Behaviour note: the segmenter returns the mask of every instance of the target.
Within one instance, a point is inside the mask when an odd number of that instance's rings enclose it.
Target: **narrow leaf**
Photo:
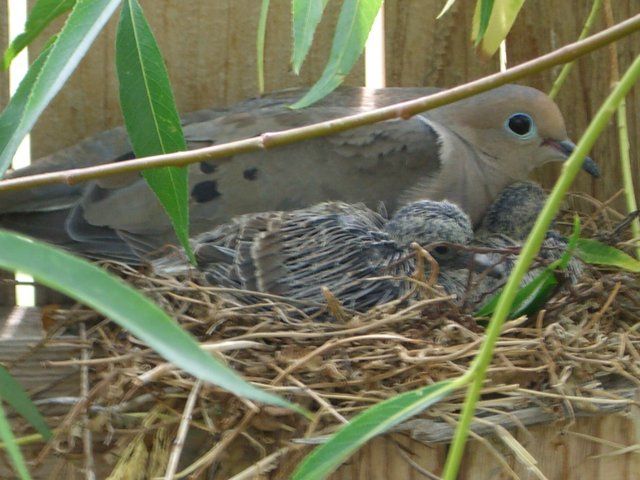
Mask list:
[[[474,13],[472,28],[472,39],[474,42],[474,46],[477,46],[483,38],[489,24],[494,4],[494,0],[477,0],[476,7]]]
[[[334,37],[329,60],[321,77],[313,86],[292,108],[302,108],[316,102],[331,92],[341,84],[363,51],[370,31],[376,16],[382,4],[382,0],[345,0],[342,5]]]
[[[40,283],[63,293],[89,306],[117,323],[139,338],[170,362],[196,377],[217,385],[237,395],[263,402],[290,408],[296,408],[291,404],[248,383],[232,370],[201,349],[197,342],[153,302],[118,278],[90,263],[46,244],[15,234],[0,230],[0,268],[23,272],[32,276]]]
[[[137,0],[125,0],[118,25],[116,43],[116,63],[120,89],[120,101],[127,130],[136,156],[140,157],[186,150],[186,144],[169,79],[159,48]],[[187,167],[163,167],[142,172],[144,177],[155,193],[169,216],[177,236],[192,263],[196,263],[189,242],[188,175]]]
[[[0,365],[0,400],[6,401],[14,410],[28,421],[42,436],[46,440],[50,439],[52,435],[50,430],[45,420],[22,387],[11,375],[4,367]]]
[[[16,37],[11,43],[4,54],[3,61],[3,69],[8,69],[13,59],[41,33],[50,23],[61,15],[70,10],[75,5],[75,0],[38,0],[29,13],[25,26],[25,31]]]
[[[264,78],[264,55],[266,31],[266,26],[268,15],[270,0],[262,0],[262,4],[260,12],[257,34],[256,46],[257,50],[256,54],[257,65],[258,85],[259,93],[263,94],[265,89]]]
[[[441,11],[436,18],[437,19],[439,19],[452,7],[456,0],[447,0],[446,4],[444,6]]]
[[[535,305],[543,305],[547,298],[543,300],[539,296],[544,296],[553,291],[557,284],[557,280],[552,270],[559,266],[559,260],[546,268],[532,280],[518,290],[512,305],[508,319],[516,318],[526,312],[530,313],[534,311]],[[491,297],[481,308],[476,311],[474,315],[478,317],[485,317],[493,314],[502,293],[502,289]]]
[[[330,438],[327,442],[310,453],[297,468],[292,477],[293,480],[309,480],[324,479],[366,442],[372,438],[387,431],[393,427],[440,401],[457,388],[456,384],[451,381],[446,380],[415,390],[401,394],[379,403],[359,414]]]
[[[502,0],[494,3],[490,18],[484,34],[481,38],[481,50],[484,55],[491,56],[497,51],[501,43],[506,37],[511,29],[520,10],[524,4],[524,0]]]
[[[4,444],[4,448],[7,452],[11,463],[14,469],[22,480],[27,480],[31,479],[30,475],[26,466],[24,459],[14,436],[7,418],[1,400],[0,402],[0,438]]]
[[[616,267],[636,273],[640,272],[640,261],[632,257],[619,249],[604,244],[596,240],[581,238],[577,242],[575,254],[586,263],[600,265]]]
[[[38,66],[39,74],[28,73],[29,81],[25,78],[23,84],[30,89],[22,94],[24,107],[16,109],[22,115],[12,119],[11,128],[0,129],[0,156],[0,174],[5,171],[23,138],[31,129],[42,112],[58,92],[76,67],[100,31],[120,2],[120,0],[78,0],[59,35],[52,44],[46,56],[41,54],[42,64]]]
[[[315,32],[320,21],[328,0],[293,0],[292,5],[293,49],[291,61],[294,73],[298,75],[310,48],[312,44]]]
[[[0,178],[10,165],[13,155],[23,138],[16,134],[20,126],[20,122],[24,115],[30,93],[50,52],[50,48],[42,52],[40,56],[35,60],[24,77],[5,109],[0,115]]]

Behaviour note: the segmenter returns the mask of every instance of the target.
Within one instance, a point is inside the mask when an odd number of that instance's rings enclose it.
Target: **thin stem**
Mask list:
[[[583,40],[570,44],[555,51],[501,72],[422,98],[338,119],[274,133],[266,133],[261,136],[202,149],[130,160],[110,164],[43,174],[0,181],[0,191],[16,190],[57,183],[71,184],[118,174],[165,166],[184,166],[192,163],[232,156],[237,154],[280,146],[335,133],[377,122],[394,118],[409,118],[417,113],[457,101],[539,72],[556,65],[565,63],[640,30],[640,13],[610,28]]]
[[[443,480],[454,480],[457,474],[480,392],[488,366],[491,361],[494,348],[514,299],[521,281],[539,250],[548,228],[559,209],[564,196],[581,168],[584,159],[607,124],[622,100],[640,76],[640,54],[603,104],[585,132],[573,153],[564,165],[560,176],[522,249],[487,329],[485,340],[468,374],[472,380],[468,388],[462,413],[445,465],[443,476]]]
[[[262,0],[261,10],[260,12],[256,43],[257,50],[256,55],[258,89],[261,96],[264,92],[265,87],[264,78],[264,55],[266,31],[266,26],[270,1],[271,0]]]
[[[627,210],[628,214],[634,212],[638,209],[633,182],[633,178],[630,155],[630,148],[625,99],[620,104],[616,113],[616,119],[620,154],[620,158],[623,186]],[[618,59],[618,52],[615,43],[609,45],[612,82],[612,89],[616,85],[620,78]],[[604,6],[605,25],[609,27],[614,24],[612,5],[610,0],[606,0]],[[633,238],[640,239],[640,220],[637,218],[631,222],[631,229]],[[640,244],[636,244],[636,255],[640,260]]]
[[[563,66],[561,71],[554,83],[550,92],[549,93],[549,97],[553,99],[556,97],[569,75],[573,67],[575,62],[571,61]],[[585,39],[591,29],[599,11],[602,5],[602,0],[594,0],[588,17],[584,25],[578,40]]]

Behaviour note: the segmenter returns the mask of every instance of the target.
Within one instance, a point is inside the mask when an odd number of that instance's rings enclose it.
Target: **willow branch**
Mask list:
[[[616,112],[616,118],[619,144],[620,160],[623,186],[627,210],[628,214],[638,210],[633,181],[633,170],[631,165],[630,150],[630,144],[627,119],[626,101],[623,99]],[[615,88],[620,79],[618,59],[618,51],[616,45],[612,43],[609,47],[612,88]],[[605,25],[608,27],[614,24],[614,20],[612,6],[610,0],[606,0],[604,9]],[[640,220],[637,218],[631,222],[631,232],[636,242],[640,242]],[[640,244],[636,243],[636,257],[640,259]]]
[[[223,160],[227,157],[243,153],[272,148],[344,131],[365,125],[396,118],[407,119],[420,112],[439,107],[492,89],[542,71],[557,65],[566,63],[640,30],[640,13],[612,27],[535,59],[498,73],[425,97],[346,117],[273,133],[265,133],[260,136],[195,150],[148,157],[109,164],[42,174],[0,181],[0,191],[17,190],[58,183],[72,184],[113,175],[140,171],[144,169],[171,166],[183,166],[207,160]]]
[[[573,68],[575,62],[572,61],[564,65],[560,73],[552,86],[552,88],[548,94],[551,99],[555,99],[570,73]],[[594,0],[588,17],[578,38],[580,40],[585,39],[593,25],[602,5],[602,0]]]

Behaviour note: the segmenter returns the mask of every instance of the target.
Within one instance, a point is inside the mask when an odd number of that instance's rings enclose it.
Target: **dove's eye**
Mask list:
[[[522,139],[528,139],[535,135],[536,131],[535,123],[534,122],[530,115],[523,113],[517,113],[510,116],[506,121],[505,126],[509,131],[511,133]]]

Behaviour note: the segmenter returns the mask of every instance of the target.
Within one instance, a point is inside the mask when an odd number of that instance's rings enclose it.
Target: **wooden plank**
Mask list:
[[[13,274],[0,270],[0,306],[9,306],[15,304],[15,286],[13,282]],[[8,2],[2,1],[0,4],[0,52],[4,52],[8,44],[9,37],[8,26]],[[0,110],[4,109],[9,99],[9,80],[7,71],[0,69]]]
[[[423,2],[419,0],[398,0],[386,3],[387,85],[392,86],[429,85],[447,87],[475,79],[498,70],[496,60],[483,61],[475,55],[469,37],[474,2],[467,0],[456,2],[451,10],[439,20],[434,20],[442,6],[441,2]],[[525,4],[507,41],[509,65],[514,65],[534,58],[577,39],[591,7],[591,2],[552,0],[541,0]],[[570,136],[577,140],[610,89],[611,75],[608,50],[603,49],[579,60],[572,74],[557,100],[564,114]],[[612,123],[594,147],[593,157],[602,165],[603,177],[596,180],[585,174],[580,176],[573,189],[592,194],[598,198],[606,199],[621,188],[621,177],[618,159],[618,145],[615,127]],[[625,69],[640,52],[640,36],[635,35],[620,42],[618,46],[621,71]],[[640,127],[640,93],[635,88],[628,97],[629,132],[637,132]],[[640,0],[622,0],[612,3],[617,21],[627,18],[640,11]],[[560,67],[526,79],[521,82],[549,92]],[[547,165],[534,176],[546,186],[551,186],[559,171],[559,165]],[[640,156],[632,154],[633,172],[640,171]],[[640,145],[637,135],[631,134],[632,152],[637,152]],[[593,28],[594,32],[605,28],[601,17]],[[640,177],[635,175],[635,191],[640,194]],[[616,206],[622,207],[622,199]]]

